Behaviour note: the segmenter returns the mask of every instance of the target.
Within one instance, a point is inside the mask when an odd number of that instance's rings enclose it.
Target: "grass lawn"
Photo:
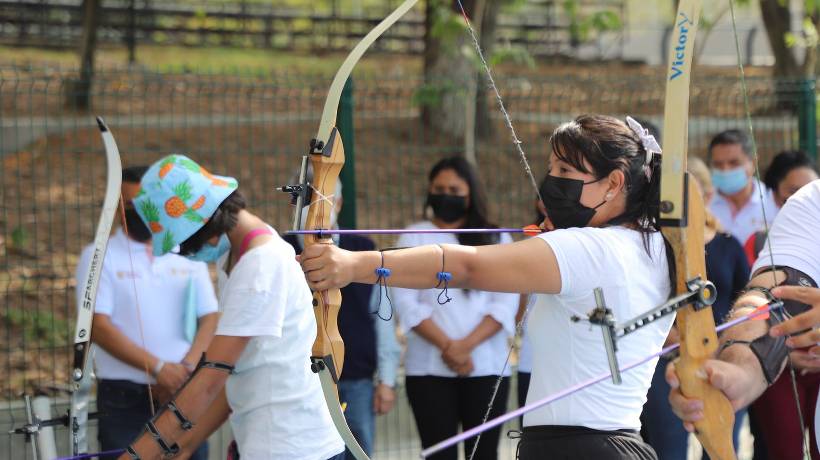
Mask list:
[[[234,48],[202,48],[171,46],[142,45],[137,48],[137,63],[148,69],[167,70],[186,68],[193,72],[214,73],[236,70],[286,72],[292,74],[331,74],[336,71],[344,58],[344,54],[311,55],[256,49]],[[79,59],[76,51],[68,49],[48,49],[0,46],[0,65],[55,65],[70,67],[77,66]],[[377,54],[364,55],[355,70],[364,74],[384,74],[386,67],[392,73],[406,73],[417,74],[421,68],[421,56],[409,56]],[[127,50],[123,47],[104,47],[98,50],[96,58],[97,64],[104,67],[117,67],[127,65]]]

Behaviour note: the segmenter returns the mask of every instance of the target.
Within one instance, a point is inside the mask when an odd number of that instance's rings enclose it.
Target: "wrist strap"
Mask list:
[[[153,371],[153,376],[156,377],[161,371],[165,364],[166,363],[162,360],[158,360],[157,364],[154,366]]]

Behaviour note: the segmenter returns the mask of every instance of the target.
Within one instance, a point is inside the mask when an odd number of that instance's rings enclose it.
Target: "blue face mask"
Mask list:
[[[220,238],[216,246],[206,243],[198,251],[192,254],[184,256],[191,260],[206,262],[208,263],[216,261],[231,248],[230,242],[226,234],[223,234]]]
[[[718,191],[725,195],[732,195],[741,191],[748,183],[748,179],[745,168],[742,166],[733,169],[725,170],[721,170],[713,169],[711,173],[713,184]]]

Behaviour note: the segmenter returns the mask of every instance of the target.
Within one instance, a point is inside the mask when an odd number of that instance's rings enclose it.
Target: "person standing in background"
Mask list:
[[[148,167],[138,166],[124,169],[122,175],[122,195],[125,220],[110,240],[102,268],[92,330],[92,341],[96,345],[97,407],[100,414],[98,437],[102,451],[121,449],[139,434],[157,406],[165,403],[188,378],[213,337],[218,319],[217,302],[206,264],[171,254],[155,258],[151,251],[151,230],[141,221],[132,201],[138,194],[141,179]],[[78,267],[87,267],[94,248],[91,244],[83,250]],[[203,444],[191,458],[195,460],[207,460],[208,444]],[[87,275],[77,268],[78,285]],[[189,321],[197,322],[199,327],[190,328]],[[149,384],[154,401],[149,401]]]
[[[428,447],[460,431],[481,424],[502,369],[504,373],[489,418],[504,413],[509,390],[509,368],[504,369],[508,353],[508,339],[515,334],[515,316],[520,295],[460,289],[439,289],[417,290],[391,288],[400,326],[407,335],[407,347],[405,362],[407,392],[423,447]],[[495,227],[489,222],[484,191],[474,168],[462,157],[452,157],[440,161],[431,169],[424,213],[431,207],[433,215],[430,219],[410,225],[409,229],[446,229]],[[476,246],[512,241],[508,234],[440,234],[403,234],[395,245],[399,247],[411,247],[429,244],[462,244]],[[475,460],[496,460],[501,427],[484,433],[478,444]],[[456,459],[459,451],[454,447],[434,456],[437,460]],[[475,440],[465,442],[465,455],[470,456]]]
[[[707,157],[711,172],[712,182],[717,192],[708,207],[726,232],[732,235],[742,244],[758,229],[762,228],[773,220],[777,210],[771,191],[754,178],[754,164],[752,158],[753,153],[750,140],[743,131],[732,129],[717,134],[709,144]]]
[[[786,200],[803,186],[818,178],[818,173],[816,167],[808,156],[801,151],[787,150],[779,153],[774,157],[765,174],[763,181],[772,192],[774,200],[778,210],[785,204]],[[750,265],[754,263],[765,242],[766,236],[765,228],[761,228],[757,231],[744,242],[744,246]]]

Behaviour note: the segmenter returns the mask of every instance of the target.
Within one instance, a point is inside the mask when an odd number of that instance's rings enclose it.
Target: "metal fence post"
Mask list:
[[[799,87],[800,97],[798,109],[798,119],[799,143],[800,149],[807,153],[812,158],[817,160],[817,126],[816,82],[814,78],[807,78],[800,81]]]
[[[345,156],[345,163],[340,173],[340,178],[343,188],[342,192],[344,198],[342,208],[338,218],[339,226],[346,228],[356,228],[356,193],[354,131],[353,112],[353,82],[352,77],[346,81],[340,100],[337,115],[337,126],[343,141]]]

